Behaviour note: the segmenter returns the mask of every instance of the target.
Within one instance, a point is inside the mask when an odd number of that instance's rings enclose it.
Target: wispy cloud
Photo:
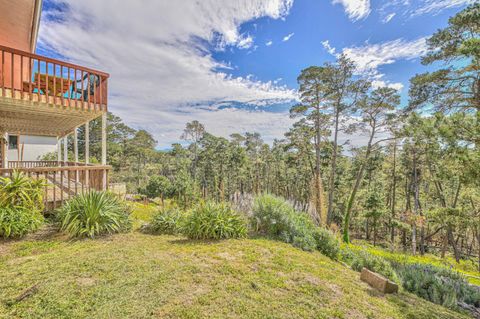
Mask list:
[[[382,22],[389,22],[389,17],[397,15],[406,18],[416,17],[427,14],[434,15],[439,14],[448,9],[456,8],[474,3],[477,0],[390,0],[384,2],[382,6],[379,9],[380,16],[383,16]]]
[[[403,39],[398,39],[386,42],[373,44],[367,44],[363,46],[343,48],[343,53],[357,64],[360,72],[369,72],[376,71],[381,66],[395,63],[396,61],[405,59],[409,60],[420,57],[425,53],[427,48],[426,43],[426,38],[420,38],[413,41],[407,41]]]
[[[214,59],[210,51],[212,47],[221,50],[228,47],[253,48],[253,37],[239,33],[240,24],[261,17],[276,19],[286,17],[294,0],[246,0],[236,1],[196,0],[169,1],[144,0],[141,6],[133,1],[107,0],[49,0],[61,5],[44,13],[40,31],[39,48],[56,52],[75,63],[100,69],[111,73],[109,88],[110,94],[110,109],[121,117],[129,124],[139,128],[150,128],[162,147],[178,140],[178,136],[186,121],[198,119],[214,132],[225,136],[236,131],[250,130],[273,136],[279,130],[285,130],[289,120],[285,114],[269,117],[270,112],[245,110],[220,110],[215,104],[224,101],[232,101],[262,105],[286,102],[296,98],[296,92],[284,86],[277,85],[272,81],[262,82],[254,78],[234,77],[225,73],[232,65]],[[272,127],[272,123],[279,123],[278,129]]]
[[[387,23],[389,22],[395,17],[396,13],[390,13],[392,14],[388,14],[382,21],[382,23],[386,24]]]
[[[326,40],[321,42],[323,47],[324,47],[327,52],[332,55],[336,55],[336,49],[330,45],[329,40]]]
[[[477,0],[423,0],[421,5],[413,12],[413,16],[431,13],[433,14],[437,14],[444,10],[465,5],[472,4]]]
[[[401,60],[411,60],[419,57],[426,53],[427,48],[426,37],[411,41],[407,41],[403,39],[398,39],[381,43],[371,44],[368,43],[362,46],[347,47],[342,49],[342,53],[356,64],[358,73],[365,75],[371,79],[373,87],[379,87],[388,86],[399,90],[403,88],[403,83],[392,83],[383,79],[386,75],[378,69],[385,65],[389,65]],[[339,56],[336,49],[330,46],[327,40],[322,43],[325,49],[332,55]]]
[[[371,11],[370,4],[370,0],[333,0],[332,3],[335,4],[342,4],[348,16],[352,21],[357,21],[368,17]]]
[[[273,43],[273,41],[271,40],[268,41],[264,44],[267,46],[271,46]]]
[[[294,33],[291,33],[283,37],[282,41],[285,42],[290,40],[294,35]]]
[[[238,48],[243,49],[247,49],[251,48],[254,42],[252,36],[248,35],[248,36],[243,37],[238,41],[237,46]]]

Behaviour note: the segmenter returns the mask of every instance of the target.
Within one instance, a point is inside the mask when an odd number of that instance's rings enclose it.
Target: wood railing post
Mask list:
[[[103,113],[102,114],[102,161],[101,161],[103,166],[106,166],[107,162],[107,135],[106,131],[107,127],[107,113],[105,112]],[[102,184],[103,190],[107,190],[107,177],[106,170],[104,170],[103,173]]]

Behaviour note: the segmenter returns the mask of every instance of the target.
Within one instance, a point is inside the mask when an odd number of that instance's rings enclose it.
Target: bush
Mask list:
[[[198,205],[192,209],[191,213],[187,215],[184,224],[181,228],[182,234],[192,239],[217,239],[240,238],[246,237],[247,233],[247,227],[244,218],[227,205],[225,204],[219,204],[212,202],[206,202]]]
[[[79,195],[68,201],[59,211],[59,216],[61,223],[61,230],[67,232],[73,237],[88,237],[92,238],[99,235],[121,232],[129,230],[131,226],[131,222],[129,218],[129,209],[123,202],[119,200],[117,196],[111,193],[91,191],[86,193]]]
[[[179,233],[181,229],[181,222],[182,214],[178,208],[173,207],[171,208],[163,208],[158,211],[153,217],[150,223],[147,225],[146,230],[147,232],[157,234],[169,234],[171,235]]]
[[[7,238],[17,237],[21,237],[29,233],[36,231],[44,222],[44,218],[40,211],[26,208],[18,207],[0,207],[0,237]]]
[[[351,266],[352,269],[360,272],[362,269],[364,267],[374,272],[378,273],[391,280],[397,283],[400,282],[397,274],[390,263],[382,257],[376,256],[364,250],[353,250],[347,247],[346,247],[341,250],[341,259],[346,263]]]
[[[334,260],[338,259],[340,251],[340,244],[337,238],[329,231],[323,228],[317,228],[314,234],[314,236],[316,243],[316,248],[323,254],[329,257]]]
[[[460,302],[480,308],[480,291],[469,285],[468,283],[459,273],[446,269],[423,264],[408,264],[410,265],[399,266],[399,275],[401,279],[403,287],[408,291],[413,293],[422,298],[455,310]]]
[[[291,205],[283,199],[272,195],[264,194],[255,198],[253,207],[252,226],[256,231],[267,236],[284,241],[304,250],[313,251],[317,246],[317,242],[315,236],[316,228],[308,215],[304,213],[295,211]]]
[[[43,195],[45,183],[44,179],[34,179],[27,176],[20,172],[14,172],[11,177],[0,177],[0,207],[7,207],[22,208],[40,211],[44,210],[43,201]]]
[[[21,237],[29,233],[37,230],[42,224],[44,220],[42,213],[43,209],[43,195],[45,183],[44,180],[30,178],[19,172],[14,172],[11,177],[0,177],[0,237],[8,238],[13,237]]]

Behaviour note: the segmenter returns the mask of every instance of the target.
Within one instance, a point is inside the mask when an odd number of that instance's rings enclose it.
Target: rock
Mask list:
[[[386,294],[391,293],[398,293],[398,285],[377,273],[371,271],[366,268],[362,268],[360,279],[381,292]]]

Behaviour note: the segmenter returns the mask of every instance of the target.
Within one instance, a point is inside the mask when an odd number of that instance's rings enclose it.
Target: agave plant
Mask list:
[[[68,201],[59,211],[59,216],[61,223],[60,229],[74,237],[88,237],[93,238],[98,235],[122,232],[130,229],[131,225],[128,208],[114,193],[91,191],[86,193],[79,195]]]
[[[217,239],[240,238],[246,237],[247,233],[247,226],[244,217],[239,214],[226,204],[220,204],[212,202],[205,202],[207,203],[202,203],[193,208],[192,212],[187,216],[184,224],[182,227],[182,233],[192,239]]]

